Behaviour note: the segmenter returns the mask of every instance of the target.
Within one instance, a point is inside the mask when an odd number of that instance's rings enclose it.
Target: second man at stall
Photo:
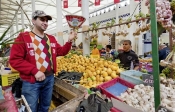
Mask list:
[[[118,54],[117,60],[118,58],[120,61],[121,66],[126,69],[128,70],[132,69],[137,70],[139,70],[139,60],[137,54],[136,54],[132,51],[131,50],[132,45],[131,47],[131,41],[129,40],[124,40],[123,43],[123,52]]]

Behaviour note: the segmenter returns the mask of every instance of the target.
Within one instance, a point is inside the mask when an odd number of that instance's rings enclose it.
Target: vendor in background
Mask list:
[[[112,46],[110,45],[106,45],[106,58],[112,57]]]
[[[100,55],[100,53],[98,49],[97,50],[97,45],[95,44],[91,54],[94,55]]]
[[[107,54],[106,53],[105,48],[102,48],[100,51],[100,56],[103,57]]]
[[[110,45],[106,45],[106,53],[105,58],[107,59],[112,58],[112,62],[113,61],[117,58],[118,54],[119,53],[115,50],[112,50],[112,46]]]
[[[76,45],[72,45],[72,46],[71,50],[74,51],[76,51],[77,48]]]
[[[118,54],[117,60],[118,58],[120,61],[120,63],[125,69],[130,70],[130,69],[139,70],[139,60],[137,54],[136,54],[132,51],[131,50],[132,46],[131,48],[131,41],[129,40],[124,40],[123,43],[123,52]]]
[[[160,44],[159,47],[159,62],[162,60],[166,59],[166,58],[170,52],[170,51],[169,47],[165,44]],[[159,67],[160,72],[165,68],[161,66],[160,66]]]

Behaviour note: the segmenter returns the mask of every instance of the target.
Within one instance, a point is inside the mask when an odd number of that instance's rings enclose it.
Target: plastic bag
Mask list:
[[[15,100],[11,91],[5,91],[4,95],[5,99],[5,102],[0,103],[0,111],[1,111],[4,112],[2,111],[7,112],[18,112],[18,111]]]

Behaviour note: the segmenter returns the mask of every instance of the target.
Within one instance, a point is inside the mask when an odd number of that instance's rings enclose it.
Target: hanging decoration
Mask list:
[[[113,31],[112,31],[113,25],[116,23],[114,18],[112,18],[111,22],[107,22],[105,30],[105,32],[102,32],[102,33],[103,36],[107,36],[111,38],[113,34],[110,32],[115,32]],[[111,30],[108,30],[109,29]]]
[[[63,6],[64,8],[68,8],[68,0],[64,0],[63,2]]]
[[[126,30],[129,28],[130,28],[130,24],[128,23],[129,24],[119,25],[118,33],[117,31],[116,36],[120,36],[121,35],[125,37],[130,33]],[[119,20],[119,24],[123,23],[124,20],[121,18]],[[125,21],[128,22],[132,20],[130,18]],[[127,27],[128,27],[128,28],[127,29]]]
[[[143,19],[141,21],[136,22],[136,30],[133,34],[133,36],[137,36],[141,34],[141,32],[144,32],[150,29],[150,23],[148,24],[146,24],[146,20],[141,18],[149,17],[151,15],[147,14],[146,15],[141,12],[138,14],[134,15],[134,16],[136,20],[139,19]],[[139,22],[142,24],[140,27]]]
[[[82,3],[82,0],[78,0],[78,7],[81,7]]]
[[[95,35],[98,31],[98,29],[100,25],[100,23],[98,23],[94,22],[93,24],[92,22],[92,27],[88,27],[90,28],[88,30],[92,31],[92,34],[95,30]]]
[[[114,4],[119,3],[120,3],[120,0],[114,0]]]
[[[116,23],[114,18],[113,17],[110,23],[108,21],[106,25],[106,29],[107,31],[109,27],[110,29],[110,33],[111,31],[111,29],[115,23]]]
[[[100,5],[100,0],[95,0],[95,6],[96,6]]]

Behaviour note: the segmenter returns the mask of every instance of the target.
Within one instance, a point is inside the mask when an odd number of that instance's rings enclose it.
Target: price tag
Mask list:
[[[152,74],[142,74],[142,78],[144,83],[144,85],[148,86],[146,85],[153,86],[154,83],[153,76]]]
[[[171,111],[164,107],[160,105],[156,111],[157,112],[174,112],[172,111]]]

